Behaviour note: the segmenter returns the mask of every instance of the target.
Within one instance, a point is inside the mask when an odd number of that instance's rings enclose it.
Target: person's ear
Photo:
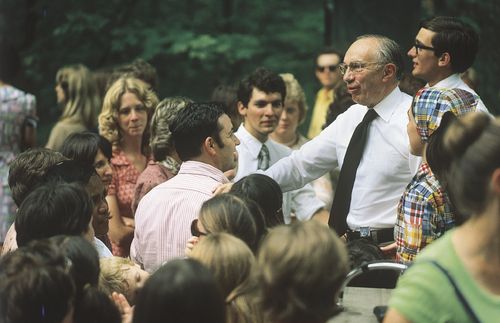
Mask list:
[[[244,106],[244,104],[240,101],[237,102],[238,111],[241,116],[245,117],[247,112],[247,108],[248,107]]]
[[[206,150],[209,155],[213,155],[216,154],[215,145],[214,139],[211,137],[207,137],[204,142],[203,144],[203,148]]]
[[[494,170],[491,176],[491,186],[493,191],[496,196],[500,197],[500,168],[498,168]]]
[[[395,64],[389,63],[385,65],[383,71],[383,78],[384,80],[388,80],[394,78],[395,78],[396,71],[396,67]]]
[[[438,62],[438,66],[443,67],[451,66],[451,57],[449,53],[447,52],[445,52],[439,57]]]

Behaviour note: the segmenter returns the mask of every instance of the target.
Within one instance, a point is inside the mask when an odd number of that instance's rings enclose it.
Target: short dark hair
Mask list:
[[[74,299],[75,291],[72,279],[67,271],[67,262],[61,252],[55,248],[49,251],[44,248],[41,255],[36,246],[28,246],[16,250],[0,258],[0,322],[31,322],[35,323],[50,322],[61,322],[68,312]]]
[[[190,103],[186,108],[182,109],[172,121],[169,127],[172,135],[174,145],[179,156],[182,161],[186,161],[198,156],[201,154],[201,146],[207,137],[212,137],[220,147],[224,147],[219,134],[221,127],[218,121],[220,117],[224,114],[223,107],[217,103]]]
[[[330,46],[328,46],[323,48],[317,53],[314,60],[314,64],[316,67],[318,58],[322,55],[337,55],[339,58],[339,63],[343,62],[344,56],[341,52],[334,48]]]
[[[142,58],[138,58],[132,62],[118,67],[114,70],[108,80],[107,88],[109,88],[114,82],[120,78],[125,77],[131,77],[139,79],[143,81],[149,85],[153,91],[158,92],[158,86],[159,80],[156,68]]]
[[[15,222],[15,226],[17,234],[17,242],[20,247],[25,245],[32,240],[47,238],[61,234],[72,235],[82,235],[87,232],[93,211],[93,203],[89,195],[82,185],[75,183],[66,183],[59,181],[51,181],[42,185],[29,194],[21,205],[16,216]]]
[[[146,282],[140,293],[135,307],[133,321],[135,323],[156,323],[165,322],[166,317],[170,322],[178,322],[193,323],[202,321],[209,323],[225,322],[225,304],[222,292],[208,269],[196,260],[190,259],[177,259],[168,262],[157,270]]]
[[[100,150],[109,161],[112,156],[112,148],[110,142],[103,137],[95,133],[85,131],[87,132],[75,133],[68,136],[65,140],[60,151],[63,155],[69,158],[86,164],[93,165],[96,156],[99,150]]]
[[[242,102],[245,107],[247,107],[251,97],[253,89],[255,88],[266,93],[273,93],[277,92],[281,94],[281,98],[284,103],[286,95],[286,87],[284,82],[282,78],[277,74],[263,67],[259,67],[252,73],[243,79],[239,84],[237,94],[238,101]]]
[[[451,64],[453,72],[457,73],[461,73],[468,69],[473,63],[477,54],[479,45],[479,36],[475,30],[469,25],[454,17],[439,16],[434,18],[425,20],[421,22],[420,27],[430,30],[436,33],[432,39],[431,43],[434,48],[434,54],[438,57],[447,51],[451,58]]]
[[[37,186],[44,181],[44,177],[48,169],[52,166],[64,160],[68,159],[58,152],[45,148],[34,148],[20,153],[10,164],[8,181],[12,194],[13,199],[18,207],[19,207],[28,194]]]

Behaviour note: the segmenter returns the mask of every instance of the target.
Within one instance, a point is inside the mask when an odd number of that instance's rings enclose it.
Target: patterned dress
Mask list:
[[[11,86],[7,85],[5,86],[0,86],[0,243],[3,243],[7,231],[14,219],[15,212],[17,207],[12,199],[11,192],[8,185],[8,180],[9,164],[21,150],[23,129],[26,124],[36,127],[36,101],[34,96],[17,89]]]
[[[402,263],[408,264],[413,261],[416,255],[426,246],[441,236],[448,230],[454,227],[455,223],[455,216],[452,210],[451,204],[448,196],[426,162],[423,161],[416,174],[407,187],[401,198],[398,208],[398,216],[395,228],[395,240],[397,244],[396,260]]]

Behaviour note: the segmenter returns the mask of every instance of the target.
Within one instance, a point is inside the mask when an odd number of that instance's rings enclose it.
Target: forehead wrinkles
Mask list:
[[[370,62],[374,62],[378,61],[379,57],[379,47],[380,49],[379,41],[373,38],[368,38],[366,39],[361,39],[356,41],[349,49],[345,56],[345,63],[358,62],[363,62],[365,63]]]

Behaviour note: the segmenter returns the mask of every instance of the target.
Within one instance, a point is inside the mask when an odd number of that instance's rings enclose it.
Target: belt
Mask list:
[[[347,241],[351,241],[359,239],[366,239],[374,241],[377,245],[378,244],[394,241],[394,228],[378,229],[372,229],[371,231],[369,227],[361,227],[359,231],[354,231],[348,230],[346,233]]]

